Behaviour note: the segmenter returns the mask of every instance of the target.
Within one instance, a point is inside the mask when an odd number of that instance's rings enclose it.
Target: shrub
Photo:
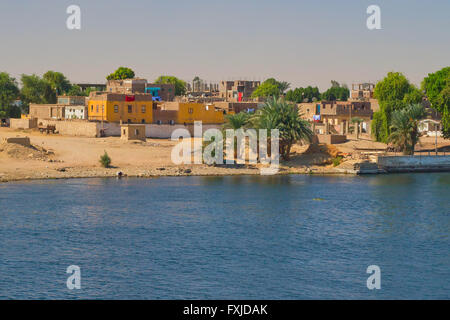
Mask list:
[[[104,168],[108,168],[109,167],[111,163],[111,159],[107,153],[106,150],[102,156],[101,156],[99,161]]]
[[[339,156],[334,158],[333,157],[332,162],[333,166],[335,167],[340,165],[342,161],[343,157]]]

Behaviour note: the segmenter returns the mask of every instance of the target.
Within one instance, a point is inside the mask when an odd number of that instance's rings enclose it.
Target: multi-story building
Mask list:
[[[172,84],[154,84],[148,83],[146,79],[134,78],[136,79],[112,80],[108,80],[106,91],[109,93],[134,94],[137,93],[151,93],[155,101],[173,101],[175,94],[175,86]]]
[[[326,134],[334,133],[339,134],[350,134],[350,127],[353,126],[352,119],[356,117],[362,119],[360,131],[370,133],[370,123],[373,116],[373,111],[371,107],[371,102],[367,101],[320,101],[322,102],[310,103],[304,103],[298,104],[299,113],[302,118],[324,127],[321,133]]]
[[[237,80],[235,81],[221,81],[219,85],[219,96],[227,101],[236,102],[246,101],[251,100],[251,97],[254,90],[260,85],[260,81],[255,81]]]
[[[84,120],[88,118],[88,114],[87,107],[85,106],[80,106],[75,105],[71,106],[65,106],[65,119],[79,119]]]
[[[94,92],[89,96],[88,109],[88,119],[92,121],[124,122],[127,123],[152,123],[153,117],[152,108],[153,110],[153,100],[151,94],[139,93],[133,94],[131,95],[118,93],[100,92]]]
[[[351,97],[351,99],[356,100],[368,101],[371,99],[373,99],[374,93],[375,84],[369,83],[360,83],[358,84],[352,84]]]
[[[57,99],[57,104],[63,105],[82,106],[86,105],[86,97],[84,96],[58,96]]]
[[[31,118],[35,118],[47,120],[58,120],[65,119],[65,109],[66,105],[62,104],[35,104],[31,103],[29,107],[29,117]]]
[[[202,121],[203,124],[220,124],[224,123],[224,110],[217,108],[212,104],[193,103],[173,102],[159,104],[153,111],[153,123],[164,124],[192,124],[196,121]]]

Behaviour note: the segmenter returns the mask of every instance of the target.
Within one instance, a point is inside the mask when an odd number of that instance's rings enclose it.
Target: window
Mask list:
[[[96,109],[97,114],[99,111],[99,106],[97,104]]]
[[[145,123],[145,119],[143,119],[140,121],[144,124]]]
[[[117,113],[119,112],[119,106],[118,105],[114,105],[114,112]]]
[[[142,109],[141,107],[142,113],[146,113],[146,106],[144,105],[142,105]]]
[[[193,114],[193,108],[189,108],[188,111],[189,114]]]
[[[128,113],[132,113],[132,105],[128,105]]]
[[[91,104],[91,112],[93,112],[94,108],[93,104],[92,106]]]

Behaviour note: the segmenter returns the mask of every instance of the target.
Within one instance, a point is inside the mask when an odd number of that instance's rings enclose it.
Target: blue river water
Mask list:
[[[174,177],[147,179],[85,179],[21,182],[0,184],[0,299],[450,299],[450,173],[361,176],[296,176]],[[368,265],[378,265],[381,271],[381,290],[369,290],[366,285]],[[66,268],[75,264],[81,269],[81,289],[68,290]]]

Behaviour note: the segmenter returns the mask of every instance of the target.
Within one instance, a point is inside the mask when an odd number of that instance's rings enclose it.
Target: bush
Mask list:
[[[109,156],[106,151],[105,151],[103,155],[101,156],[99,161],[104,168],[106,168],[110,167],[111,162],[111,158]]]
[[[339,156],[337,157],[332,159],[332,163],[334,167],[339,166],[341,164],[343,157]]]

